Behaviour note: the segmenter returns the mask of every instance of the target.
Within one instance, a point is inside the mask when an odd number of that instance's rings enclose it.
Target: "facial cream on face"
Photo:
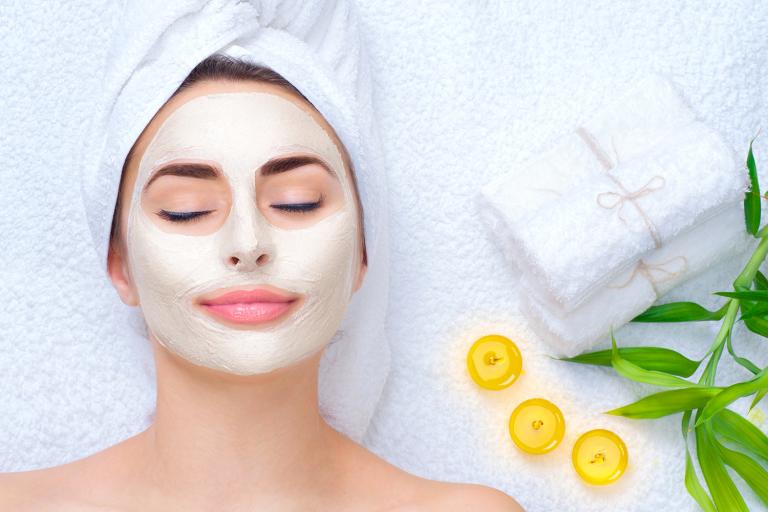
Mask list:
[[[351,298],[359,263],[357,215],[351,182],[346,175],[341,154],[328,133],[302,108],[280,95],[257,92],[226,92],[195,97],[171,113],[151,140],[141,160],[131,200],[127,226],[127,247],[129,264],[148,329],[162,346],[195,364],[239,375],[265,373],[294,363],[325,347],[339,327]],[[170,155],[217,162],[230,186],[232,206],[224,223],[214,233],[199,235],[166,232],[140,206],[141,192],[154,170],[169,159]],[[344,194],[344,206],[317,221],[299,228],[287,229],[276,226],[261,213],[256,201],[256,173],[265,162],[282,154],[311,153],[327,162],[339,178]],[[224,288],[250,289],[266,284],[305,296],[303,304],[274,325],[237,327],[219,321],[194,302],[199,296]],[[264,264],[255,264],[261,254],[267,257]],[[234,266],[233,255],[240,261]]]

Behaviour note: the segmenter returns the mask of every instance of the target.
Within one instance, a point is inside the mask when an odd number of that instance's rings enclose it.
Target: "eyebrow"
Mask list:
[[[260,170],[261,176],[268,176],[286,172],[305,165],[316,164],[322,167],[332,176],[338,180],[338,176],[325,161],[317,157],[308,155],[295,155],[293,156],[278,157],[270,160],[261,166]]]
[[[212,166],[208,164],[198,163],[178,163],[174,164],[170,164],[159,169],[151,176],[143,190],[147,190],[153,182],[161,176],[170,175],[185,177],[189,177],[201,179],[216,179],[219,175],[218,171]]]
[[[320,166],[336,179],[339,179],[338,175],[334,172],[326,162],[319,158],[306,155],[273,158],[261,166],[259,170],[262,176],[268,176],[283,173],[310,164],[316,164]],[[200,163],[176,163],[162,167],[155,172],[148,181],[143,190],[147,190],[152,183],[161,176],[170,175],[185,177],[190,177],[200,179],[215,179],[219,176],[219,172],[212,165]]]

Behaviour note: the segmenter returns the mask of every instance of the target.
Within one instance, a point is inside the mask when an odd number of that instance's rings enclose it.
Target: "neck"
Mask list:
[[[327,493],[332,480],[317,475],[332,475],[338,460],[341,434],[332,429],[321,416],[318,408],[317,381],[321,351],[291,366],[265,374],[242,376],[228,374],[192,364],[163,348],[152,335],[157,373],[157,405],[154,423],[144,433],[147,474],[155,488],[161,489],[164,495],[180,496],[197,503],[213,500],[221,507],[220,497],[265,495],[302,496]]]

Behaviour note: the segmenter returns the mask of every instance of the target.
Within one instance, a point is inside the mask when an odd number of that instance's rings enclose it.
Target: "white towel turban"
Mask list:
[[[341,327],[320,362],[319,405],[322,415],[333,427],[360,443],[382,392],[390,367],[390,351],[384,327],[388,287],[388,233],[386,203],[386,184],[371,103],[370,76],[354,10],[346,0],[289,1],[185,0],[131,0],[125,4],[106,67],[99,113],[94,119],[82,159],[82,195],[95,248],[105,273],[111,222],[124,159],[139,134],[197,63],[212,54],[222,53],[271,68],[289,80],[327,118],[350,153],[363,206],[368,268],[362,287],[354,294]]]

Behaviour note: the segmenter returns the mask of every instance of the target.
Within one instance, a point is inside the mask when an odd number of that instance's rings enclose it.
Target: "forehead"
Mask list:
[[[245,165],[249,167],[261,163],[277,153],[306,150],[317,153],[326,159],[335,168],[341,170],[343,166],[341,153],[330,133],[313,118],[311,114],[289,99],[282,96],[260,91],[212,93],[194,97],[183,103],[167,115],[149,143],[140,164],[141,168],[182,156],[208,158],[220,161],[224,167]]]
[[[196,83],[174,95],[155,115],[147,125],[138,138],[132,152],[126,171],[126,185],[130,185],[136,177],[140,162],[143,158],[149,145],[153,141],[168,119],[172,116],[186,104],[202,96],[249,92],[269,94],[288,103],[282,106],[292,105],[302,111],[324,131],[326,137],[330,138],[334,146],[335,152],[342,154],[344,173],[349,177],[350,172],[348,158],[343,150],[343,146],[331,126],[317,110],[303,98],[281,86],[269,83],[243,80],[206,80]],[[231,121],[220,115],[215,117],[224,126],[231,125]],[[196,123],[199,125],[211,123]],[[259,119],[257,115],[255,122]]]

